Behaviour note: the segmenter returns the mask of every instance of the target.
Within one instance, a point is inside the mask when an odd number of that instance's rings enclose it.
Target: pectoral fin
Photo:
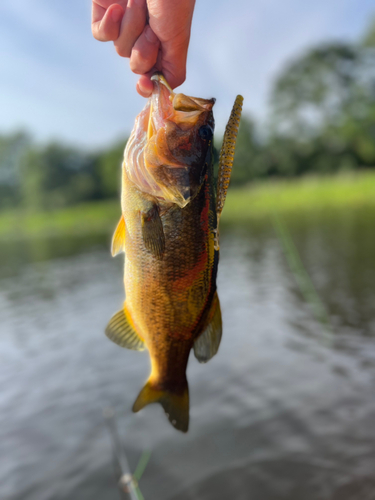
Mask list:
[[[158,208],[155,204],[146,212],[142,212],[141,215],[142,233],[145,246],[152,254],[161,259],[165,249],[165,238],[164,231],[161,219]]]
[[[217,293],[216,291],[214,296],[208,317],[206,326],[202,334],[194,341],[194,354],[200,363],[207,363],[218,351],[222,335],[222,321],[220,305]]]
[[[139,336],[132,325],[132,323],[125,309],[119,311],[112,317],[107,326],[105,332],[108,338],[118,345],[125,348],[142,351],[146,348],[143,340]]]
[[[111,252],[113,257],[117,255],[125,250],[125,223],[123,215],[122,215],[115,231],[112,239],[112,243]]]

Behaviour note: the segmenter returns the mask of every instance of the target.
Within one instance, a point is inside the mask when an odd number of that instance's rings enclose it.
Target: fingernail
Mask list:
[[[136,87],[137,92],[141,95],[142,95],[141,89],[139,83],[140,82],[137,82]]]
[[[123,15],[123,11],[119,9],[113,9],[112,14],[111,12],[111,17],[113,22],[118,23],[121,19]]]
[[[145,37],[150,43],[154,44],[160,41],[148,24],[145,28],[144,33]]]

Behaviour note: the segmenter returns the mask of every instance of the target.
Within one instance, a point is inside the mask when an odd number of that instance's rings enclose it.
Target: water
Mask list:
[[[224,334],[218,355],[206,365],[199,365],[192,355],[188,369],[191,403],[191,425],[187,436],[177,432],[169,425],[159,405],[151,405],[135,416],[130,409],[149,372],[148,354],[123,350],[107,340],[103,333],[106,323],[123,301],[122,258],[110,258],[107,237],[39,241],[2,245],[0,259],[0,308],[1,322],[0,357],[0,496],[1,500],[119,499],[113,471],[111,442],[103,418],[103,408],[113,407],[133,471],[143,450],[153,451],[140,485],[146,500],[234,499],[239,500],[375,500],[375,232],[373,228],[374,214],[362,210],[311,216],[288,217],[284,221],[330,317],[330,329],[315,318],[311,304],[307,303],[288,264],[271,221],[223,230],[218,285],[223,314]]]

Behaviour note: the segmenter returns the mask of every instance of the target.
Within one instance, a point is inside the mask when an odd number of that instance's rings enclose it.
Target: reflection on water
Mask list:
[[[135,415],[129,411],[149,372],[148,354],[125,351],[110,343],[103,334],[105,324],[122,303],[122,258],[110,259],[107,238],[49,240],[2,245],[0,252],[0,311],[1,315],[0,360],[0,497],[8,500],[113,499],[119,498],[113,476],[110,440],[102,418],[103,407],[115,408],[131,465],[134,469],[142,450],[152,449],[152,457],[141,483],[146,500],[198,499],[305,500],[313,499],[356,500],[375,498],[375,388],[375,237],[371,213],[359,212],[292,217],[283,219],[328,312],[332,328],[330,348],[323,341],[326,327],[315,320],[290,270],[271,222],[223,229],[219,278],[219,293],[223,311],[224,335],[219,354],[206,365],[199,365],[192,356],[188,369],[191,398],[191,428],[185,437],[172,429],[156,404]]]

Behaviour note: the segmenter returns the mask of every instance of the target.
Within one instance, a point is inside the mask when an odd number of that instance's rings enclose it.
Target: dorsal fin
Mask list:
[[[145,349],[145,343],[139,336],[135,330],[129,317],[124,307],[113,316],[106,327],[105,332],[108,338],[118,345],[125,348],[141,351]]]
[[[203,332],[194,342],[194,354],[200,363],[207,363],[218,351],[222,335],[222,321],[220,304],[217,292],[215,293],[208,316],[206,326]]]
[[[123,215],[122,215],[117,226],[115,231],[113,235],[112,242],[111,252],[113,257],[117,255],[125,250],[125,223]]]

